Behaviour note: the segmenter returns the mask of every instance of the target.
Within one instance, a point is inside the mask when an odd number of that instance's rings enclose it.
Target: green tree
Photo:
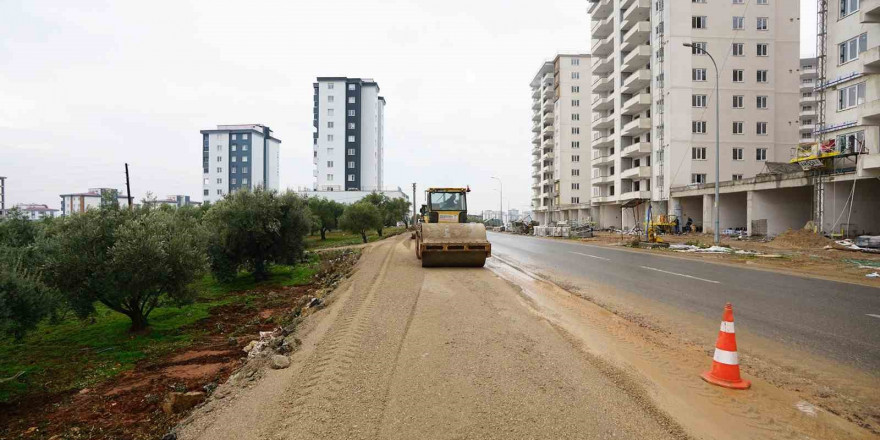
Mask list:
[[[13,208],[4,218],[0,219],[0,246],[15,248],[19,248],[31,245],[36,241],[38,233],[39,223],[32,221],[23,213],[20,210]]]
[[[368,230],[375,229],[381,230],[383,220],[381,212],[374,204],[364,201],[360,201],[345,208],[344,212],[340,219],[340,226],[344,229],[354,233],[360,234],[364,243],[368,242],[366,234]]]
[[[316,224],[315,225],[320,232],[321,240],[326,240],[326,232],[338,228],[338,219],[342,214],[345,207],[340,203],[324,198],[313,197],[308,200],[308,205]]]
[[[312,215],[305,200],[289,191],[281,195],[274,191],[258,188],[252,191],[238,191],[228,195],[212,207],[205,217],[205,222],[211,232],[208,249],[212,271],[219,280],[226,281],[233,279],[240,270],[250,270],[256,280],[268,279],[270,265],[274,263],[294,263],[301,259],[305,246],[304,237],[310,232]]]
[[[403,221],[408,229],[411,214],[410,211],[411,203],[403,198],[392,198],[385,205],[385,226],[396,226],[398,221]]]
[[[373,205],[378,209],[381,219],[378,225],[375,229],[380,237],[383,235],[383,229],[386,224],[388,209],[388,205],[390,200],[385,194],[374,191],[363,198],[361,202],[369,203]]]
[[[57,293],[44,284],[36,271],[27,268],[21,257],[10,249],[0,249],[0,334],[10,335],[17,339],[21,339],[27,331],[34,329],[40,321],[54,313],[58,305]]]
[[[203,229],[192,216],[181,215],[172,211],[148,208],[121,209],[115,204],[106,204],[99,209],[94,209],[66,218],[57,225],[47,264],[47,273],[51,282],[64,296],[76,314],[82,318],[94,313],[96,301],[130,318],[132,332],[147,329],[149,315],[164,299],[180,305],[194,299],[195,292],[189,287],[206,266]]]

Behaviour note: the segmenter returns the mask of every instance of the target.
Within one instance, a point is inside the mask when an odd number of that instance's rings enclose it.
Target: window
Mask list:
[[[222,150],[223,146],[221,145],[217,145],[217,150]]]
[[[707,25],[707,17],[705,16],[692,16],[692,28],[695,29],[706,29]]]
[[[236,156],[232,156],[230,159],[232,163],[233,163],[237,162],[237,158]]]
[[[572,58],[570,61],[572,66],[578,66],[580,60],[576,58]]]
[[[743,4],[744,2],[744,0],[733,0],[732,3],[735,4]]]
[[[355,180],[355,176],[354,174],[351,174],[347,175],[347,180],[350,182],[354,182]]]
[[[327,124],[327,128],[330,129],[334,128],[334,122],[332,121],[328,121]]]
[[[578,107],[579,105],[579,100],[572,100],[571,103],[572,107]]]
[[[348,84],[348,90],[353,91],[357,90],[356,89],[356,84]]]
[[[356,123],[352,122],[348,122],[350,123],[347,123],[347,129],[352,130],[356,129]]]
[[[860,6],[860,0],[840,0],[840,19],[851,14],[858,11]]]
[[[233,174],[237,174],[237,167],[231,167],[230,169],[230,173]]]
[[[574,79],[579,79],[579,72],[571,72],[571,78]]]
[[[692,107],[699,108],[705,108],[707,105],[707,95],[701,94],[696,94],[692,95]]]
[[[327,110],[327,115],[330,116],[334,116],[334,109],[330,108],[328,109]]]
[[[242,162],[248,162],[248,156],[243,156],[242,158]]]
[[[333,181],[333,179],[334,175],[332,174],[327,174],[326,176],[326,180],[329,181]]]
[[[756,125],[756,134],[759,135],[767,135],[767,122],[757,122]]]
[[[745,124],[741,121],[734,121],[733,124],[733,128],[732,133],[736,135],[742,135],[743,133],[743,124]]]
[[[743,148],[733,148],[732,151],[732,157],[734,161],[742,161],[743,159],[743,152],[744,152]]]
[[[331,95],[328,95],[327,98],[327,102],[329,103],[333,103],[335,100],[335,96]]]
[[[222,156],[217,156],[217,162],[222,162],[223,160]]]
[[[572,141],[571,147],[573,148],[571,149],[579,149],[579,141]]]
[[[222,195],[223,193],[221,189],[217,189],[216,191],[217,195]]]
[[[334,166],[334,162],[332,161],[327,161],[327,166],[328,168],[332,168]]]
[[[614,196],[615,194],[615,189],[614,185],[610,185],[609,188],[609,194],[610,196]]]
[[[696,68],[692,69],[692,80],[695,81],[706,81],[707,73],[706,69],[704,68]]]
[[[838,90],[838,111],[852,108],[865,102],[865,88],[866,84],[865,82],[843,88]]]
[[[328,156],[332,156],[334,153],[334,149],[332,148],[327,148],[327,154]]]
[[[732,43],[732,55],[735,56],[743,56],[744,54],[744,44],[742,43]]]
[[[351,135],[347,137],[347,141],[350,143],[356,142],[355,141],[355,136]]]
[[[705,134],[706,132],[706,121],[692,121],[692,133],[697,134]]]
[[[231,137],[232,140],[237,140],[237,134],[232,134]]]
[[[231,145],[231,151],[233,152],[237,151],[237,146],[235,145]]]
[[[571,92],[574,93],[579,93],[579,86],[571,86]]]
[[[732,72],[732,78],[733,82],[743,82],[743,70],[741,69],[734,69]]]
[[[579,197],[571,197],[571,202],[572,204],[576,204],[579,203]]]
[[[222,180],[223,182],[222,178],[217,178],[216,181],[217,184],[222,184]]]
[[[246,178],[242,178],[242,185],[248,185],[248,179]]]
[[[334,89],[335,84],[333,83],[328,83],[327,85],[327,89],[331,90]]]
[[[347,102],[350,104],[352,104],[356,103],[356,97],[352,96],[349,96]]]
[[[237,180],[236,178],[232,178],[230,181],[230,182],[232,185],[236,185],[237,184]]]
[[[210,179],[208,178],[204,178],[203,180],[203,184],[205,185],[209,185],[210,181]]]
[[[347,164],[347,168],[352,169],[356,168],[355,167],[355,162],[353,161],[348,161]]]
[[[328,134],[327,137],[327,141],[329,142],[333,142],[334,140],[334,135],[330,134]]]
[[[757,0],[757,5],[767,5],[769,4],[769,0]]]
[[[707,149],[704,147],[693,147],[692,150],[692,160],[706,160]]]
[[[209,191],[210,190],[207,189],[203,190],[203,194],[204,196],[208,196],[209,195]]]
[[[766,96],[757,96],[756,99],[756,107],[759,109],[767,109],[768,107],[768,97]]]
[[[221,167],[217,167],[217,173],[222,173],[223,171],[222,172],[223,168]]]
[[[707,43],[705,42],[693,42],[692,45],[692,54],[695,55],[705,55],[707,47]]]
[[[578,121],[580,120],[579,115],[580,114],[574,113],[572,115],[572,120],[574,121]]]
[[[864,152],[864,131],[859,131],[837,136],[835,144],[839,151],[844,152]]]
[[[347,152],[348,155],[353,156],[355,155],[355,149],[348,149]]]
[[[571,161],[574,162],[579,162],[579,155],[572,155],[571,157]]]
[[[692,0],[692,3],[700,3],[705,4],[706,2],[706,0]]]
[[[768,56],[768,44],[766,43],[757,43],[756,48],[757,56]]]
[[[853,60],[858,59],[859,54],[867,50],[867,33],[862,34],[839,44],[839,64],[843,64]]]
[[[580,134],[580,127],[572,127],[572,133],[573,135],[577,135]]]
[[[758,83],[767,83],[768,81],[768,71],[766,70],[758,70],[757,72],[756,79]]]
[[[756,29],[760,31],[764,31],[768,30],[768,17],[757,17],[756,24]]]
[[[578,183],[572,183],[571,185],[571,189],[574,190],[579,190],[580,188],[580,184]]]
[[[740,181],[743,179],[743,175],[741,174],[734,174],[733,173],[731,181]]]
[[[733,98],[732,96],[733,100],[732,106],[736,109],[740,109],[744,108],[744,96],[742,95],[734,95]]]
[[[756,151],[756,160],[759,161],[766,161],[767,155],[767,149],[765,148],[757,148]]]
[[[706,178],[706,174],[692,174],[692,181],[691,179],[692,184],[702,184],[706,183],[707,179]]]
[[[740,30],[744,29],[744,17],[740,16],[734,16],[733,19],[733,23],[732,28],[735,30]]]

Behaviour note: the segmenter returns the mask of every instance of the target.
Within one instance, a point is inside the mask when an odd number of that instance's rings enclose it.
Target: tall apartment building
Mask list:
[[[720,79],[720,180],[727,181],[756,176],[767,161],[788,160],[798,140],[799,72],[799,2],[778,0],[590,0],[593,46],[593,110],[602,122],[593,124],[592,200],[600,227],[633,226],[641,220],[639,211],[628,209],[651,201],[657,213],[681,214],[680,206],[669,206],[670,187],[714,181],[715,137],[715,72],[711,60],[697,48],[705,49],[716,58]],[[683,43],[692,43],[698,48],[683,47]]]
[[[279,159],[281,141],[273,136],[272,130],[267,126],[259,124],[242,124],[240,125],[218,125],[216,129],[201,130],[203,141],[202,167],[203,171],[203,196],[205,202],[216,202],[231,192],[242,189],[250,190],[259,186],[269,189],[278,190],[280,182]]]
[[[589,108],[591,101],[590,85],[592,81],[590,65],[591,56],[583,54],[560,54],[551,62],[544,62],[531,83],[533,105],[532,174],[532,204],[534,220],[543,225],[559,221],[584,222],[591,218],[589,166],[589,142],[592,122]]]
[[[806,145],[815,143],[816,139],[814,133],[817,122],[817,116],[816,97],[814,92],[817,76],[817,60],[814,56],[809,58],[802,58],[800,61],[800,90],[801,94],[800,101],[799,123],[800,127],[799,141],[800,145]]]
[[[313,135],[313,160],[315,165],[313,191],[371,191],[383,189],[384,135],[384,117],[385,99],[381,96],[378,84],[372,79],[337,77],[319,77],[314,85],[313,124],[316,130]]]
[[[824,126],[817,127],[817,137],[819,133],[827,141],[833,140],[835,150],[844,153],[863,152],[876,153],[880,147],[880,0],[829,0],[826,18],[827,28],[825,68],[825,81],[817,85],[817,95],[825,94]]]

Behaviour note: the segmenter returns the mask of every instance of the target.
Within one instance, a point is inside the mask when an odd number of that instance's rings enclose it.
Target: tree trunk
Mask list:
[[[260,260],[255,263],[254,274],[253,274],[256,281],[261,281],[268,280],[269,276],[267,268],[265,261]]]
[[[381,237],[383,234],[383,230],[382,228],[378,228],[377,230],[377,234]]]
[[[326,229],[322,227],[320,231],[321,239],[322,241],[326,240]]]
[[[138,333],[142,332],[147,329],[148,325],[147,319],[140,310],[136,309],[127,314],[131,321],[131,326],[129,331],[132,333]]]
[[[364,243],[368,243],[368,241],[367,236],[365,231],[362,231],[361,234],[363,242]]]

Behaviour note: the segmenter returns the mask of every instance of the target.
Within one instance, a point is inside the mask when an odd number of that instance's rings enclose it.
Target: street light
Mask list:
[[[683,46],[691,48],[708,55],[714,66],[716,75],[715,93],[716,97],[716,137],[715,160],[715,187],[714,210],[714,242],[717,246],[720,242],[720,234],[719,227],[720,223],[719,208],[720,199],[719,192],[719,184],[720,168],[719,164],[720,156],[720,116],[719,105],[720,101],[719,94],[719,70],[716,62],[710,53],[700,46],[695,46],[691,43],[683,43]]]
[[[503,216],[503,184],[500,178],[493,176],[490,177],[493,179],[498,180],[500,188],[499,191],[499,213],[501,225],[501,226],[503,230],[504,225]]]

